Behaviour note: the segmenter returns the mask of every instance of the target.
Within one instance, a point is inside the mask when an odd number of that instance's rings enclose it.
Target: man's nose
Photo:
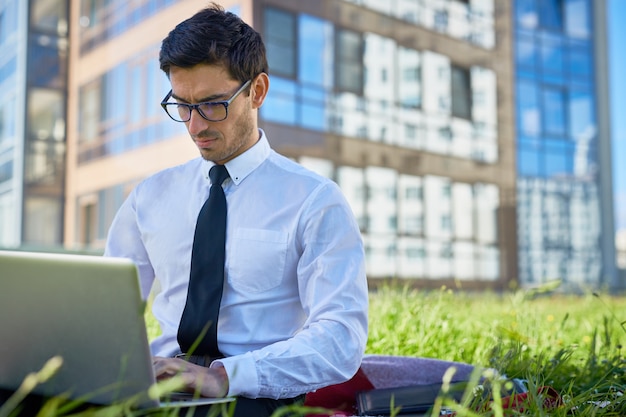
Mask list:
[[[187,123],[187,127],[190,134],[196,134],[206,129],[206,125],[210,122],[201,116],[197,109],[192,109],[190,119]]]

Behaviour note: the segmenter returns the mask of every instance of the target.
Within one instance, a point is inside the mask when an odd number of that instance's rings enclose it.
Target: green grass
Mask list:
[[[606,294],[560,295],[539,291],[518,291],[502,294],[465,292],[443,288],[438,291],[423,291],[395,285],[384,285],[370,293],[370,331],[366,353],[434,358],[463,362],[494,369],[508,377],[526,379],[530,388],[529,401],[524,412],[501,409],[498,396],[494,402],[451,404],[458,417],[484,415],[495,416],[512,415],[549,416],[626,416],[626,396],[622,395],[626,389],[626,363],[624,346],[626,341],[626,297],[612,297]],[[555,388],[563,398],[563,405],[550,411],[542,406],[542,397],[535,388],[546,385]],[[133,415],[123,407],[99,410],[102,416]],[[152,317],[147,315],[148,330],[151,337],[157,336],[159,330]],[[502,383],[496,378],[492,383],[496,392]],[[55,414],[54,410],[46,416],[70,415],[72,411]],[[293,415],[302,415],[306,410],[296,408]],[[610,402],[609,406],[599,407],[602,401]]]
[[[540,408],[541,400],[531,389],[530,399],[536,403],[522,415],[571,415],[573,408],[577,415],[602,416],[626,415],[626,398],[622,395],[626,389],[626,361],[625,357],[626,325],[626,298],[592,293],[580,296],[518,291],[504,294],[476,293],[455,291],[445,288],[439,291],[423,291],[387,286],[370,295],[370,334],[367,353],[427,357],[463,362],[494,368],[508,377],[526,379],[530,387],[552,386],[563,396],[564,406],[549,412]],[[599,408],[595,402],[610,401],[610,406]],[[497,410],[483,415],[499,415]]]

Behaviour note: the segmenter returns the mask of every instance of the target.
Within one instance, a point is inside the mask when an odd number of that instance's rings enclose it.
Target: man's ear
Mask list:
[[[252,108],[257,109],[261,107],[267,95],[269,88],[269,76],[265,73],[261,73],[253,80],[250,89],[250,93]]]

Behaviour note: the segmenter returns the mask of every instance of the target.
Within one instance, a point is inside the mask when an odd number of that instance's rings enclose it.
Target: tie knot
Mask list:
[[[229,177],[229,173],[224,165],[214,165],[209,172],[209,176],[212,184],[221,185],[225,179]]]

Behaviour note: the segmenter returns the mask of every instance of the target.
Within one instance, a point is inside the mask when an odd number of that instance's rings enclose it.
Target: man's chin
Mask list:
[[[220,161],[224,161],[226,158],[219,154],[218,153],[209,151],[205,149],[200,148],[200,154],[201,156],[204,160],[209,161],[216,163],[220,163]]]
[[[216,156],[214,152],[211,152],[205,149],[201,148],[199,148],[199,151],[202,158],[208,161],[214,161]]]

